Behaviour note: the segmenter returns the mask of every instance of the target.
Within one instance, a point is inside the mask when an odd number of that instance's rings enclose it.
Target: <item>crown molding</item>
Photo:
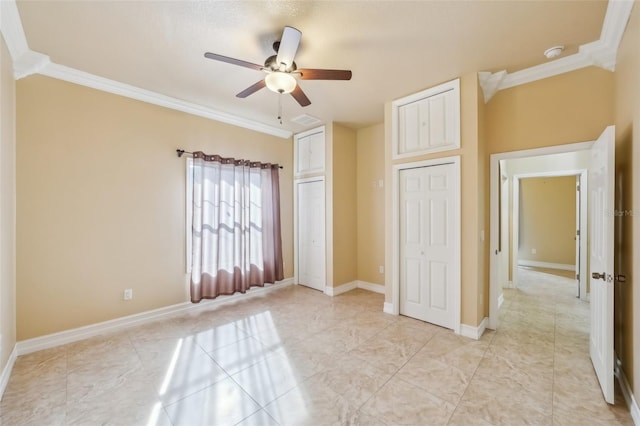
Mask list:
[[[202,117],[282,138],[289,138],[293,135],[291,131],[286,130],[186,101],[171,97],[68,67],[51,62],[48,56],[31,50],[28,45],[15,0],[0,0],[0,30],[4,38],[13,62],[14,78],[17,80],[33,74],[39,74],[100,90]]]
[[[485,103],[487,103],[497,91],[539,80],[590,66],[597,66],[610,71],[615,71],[617,51],[623,35],[634,4],[634,0],[609,0],[601,34],[600,39],[580,46],[578,53],[508,74],[505,70],[494,73],[486,72],[479,73],[479,81],[484,94]],[[495,86],[497,79],[499,84]]]
[[[38,71],[39,74],[107,92],[167,108],[241,127],[283,138],[288,138],[292,136],[292,132],[258,122],[182,100],[137,87],[61,65],[50,62]]]
[[[506,70],[505,70],[494,73],[488,72],[478,72],[478,78],[479,82],[483,90],[484,102],[487,103],[499,89],[502,82],[507,74]]]
[[[27,51],[29,51],[29,49],[15,0],[8,0],[4,1],[0,1],[0,29],[7,45],[7,47],[14,62]]]

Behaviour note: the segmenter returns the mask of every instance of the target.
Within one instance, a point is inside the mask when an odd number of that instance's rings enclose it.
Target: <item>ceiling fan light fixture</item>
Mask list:
[[[267,87],[274,92],[279,93],[290,93],[296,88],[297,82],[295,78],[289,73],[277,71],[268,74],[265,78],[265,82]]]

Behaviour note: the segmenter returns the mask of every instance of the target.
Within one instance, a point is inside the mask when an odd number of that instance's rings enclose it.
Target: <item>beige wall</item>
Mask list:
[[[384,123],[357,130],[357,272],[358,280],[375,284],[384,285],[384,274],[379,273],[379,266],[384,266],[384,228],[385,224],[384,207],[384,196],[386,184],[384,180]],[[378,186],[382,180],[382,187]]]
[[[0,373],[4,370],[16,341],[16,313],[15,300],[16,278],[16,254],[15,211],[16,203],[15,150],[15,82],[13,76],[13,64],[3,37],[0,37]]]
[[[606,126],[613,123],[613,73],[595,67],[591,67],[499,91],[486,105],[486,128],[489,154],[514,151],[586,141],[593,141],[600,135]]]
[[[283,246],[286,277],[292,277],[292,140],[278,138],[41,76],[31,76],[17,82],[17,316],[18,340],[25,339],[178,303],[188,301],[185,268],[185,160],[177,157],[174,149],[201,150],[226,156],[281,163],[284,167],[281,176]],[[126,288],[133,288],[133,300],[124,302],[121,295]]]
[[[640,384],[640,351],[634,349],[640,341],[640,265],[640,239],[640,149],[640,81],[640,8],[637,4],[633,10],[619,49],[614,77],[616,140],[616,210],[633,214],[616,217],[616,274],[626,274],[627,284],[616,285],[616,323],[615,346],[617,355],[621,358],[623,371],[630,382],[637,401]]]
[[[520,180],[520,220],[519,241],[520,245],[518,255],[519,260],[526,260],[575,266],[576,246],[575,236],[576,228],[576,176],[564,176],[562,177],[528,178]],[[536,253],[531,252],[534,248]]]
[[[332,177],[333,181],[333,286],[337,286],[357,280],[357,187],[356,156],[357,148],[356,131],[334,123],[332,135],[333,149]]]

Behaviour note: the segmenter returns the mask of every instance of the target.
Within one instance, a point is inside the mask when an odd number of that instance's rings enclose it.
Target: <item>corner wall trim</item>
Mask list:
[[[572,271],[575,271],[576,267],[575,265],[567,264],[563,264],[547,262],[535,261],[531,260],[519,259],[517,264],[520,266],[535,267],[553,269]]]
[[[387,302],[385,302],[383,306],[383,312],[389,314],[394,314],[393,309],[393,303]]]
[[[629,383],[624,373],[621,368],[621,362],[616,355],[616,365],[615,374],[618,380],[623,396],[628,407],[633,421],[635,425],[640,425],[640,409],[634,396]]]
[[[498,308],[499,310],[502,305],[504,301],[504,293],[501,293],[499,297],[498,298]]]
[[[5,390],[9,380],[13,367],[17,358],[17,345],[15,345],[0,376],[0,402]]]
[[[293,284],[293,278],[288,278],[267,287],[254,287],[244,294],[237,293],[212,300],[206,300],[198,304],[194,304],[190,302],[185,302],[119,318],[46,335],[17,342],[14,350],[18,356],[54,347],[88,338],[109,332],[112,332],[151,321],[176,315],[182,312],[199,309],[208,309],[240,299],[254,296]]]
[[[467,337],[475,340],[479,340],[483,334],[487,326],[488,320],[486,316],[477,327],[471,326],[465,324],[461,324],[460,330],[460,334],[465,337]]]

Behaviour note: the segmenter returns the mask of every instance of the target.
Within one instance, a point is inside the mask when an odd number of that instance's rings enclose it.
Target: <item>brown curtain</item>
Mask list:
[[[245,293],[251,286],[262,286],[266,283],[272,283],[284,279],[282,252],[280,214],[279,179],[279,166],[275,164],[239,160],[196,152],[193,156],[193,175],[191,299],[195,304],[205,298],[214,298],[221,294],[228,295],[237,292]]]

